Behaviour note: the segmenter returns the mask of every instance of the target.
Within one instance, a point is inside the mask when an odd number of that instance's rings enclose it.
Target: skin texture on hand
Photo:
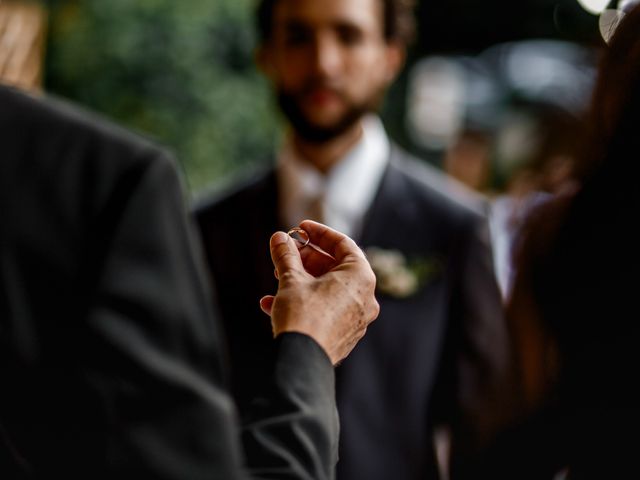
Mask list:
[[[375,298],[375,276],[360,248],[348,237],[321,224],[307,220],[299,224],[309,235],[312,242],[330,255],[326,255],[315,249],[306,247],[299,250],[295,241],[283,232],[277,232],[272,236],[270,244],[271,254],[279,282],[278,293],[274,296],[266,296],[261,299],[261,308],[271,317],[274,337],[286,332],[296,332],[309,335],[323,348],[334,365],[344,359],[364,335],[369,324],[378,316],[379,306]]]

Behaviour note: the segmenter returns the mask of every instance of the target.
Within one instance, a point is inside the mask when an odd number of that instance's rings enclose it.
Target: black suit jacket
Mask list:
[[[365,249],[373,246],[402,252],[407,258],[436,265],[417,292],[404,300],[378,293],[382,312],[365,337],[338,370],[337,390],[341,427],[339,478],[356,480],[437,478],[433,444],[433,427],[438,423],[448,423],[462,443],[455,444],[463,452],[482,441],[489,423],[483,414],[494,407],[494,388],[501,377],[507,356],[500,298],[493,275],[486,225],[480,205],[466,193],[454,193],[455,188],[439,173],[395,149],[392,158],[367,217],[359,243]],[[199,204],[195,212],[217,288],[216,292],[230,343],[233,391],[242,411],[250,409],[252,399],[266,377],[266,366],[274,354],[270,342],[271,328],[268,320],[258,309],[258,300],[265,291],[275,291],[276,284],[265,243],[275,228],[286,229],[277,218],[278,190],[276,173],[271,170]]]
[[[333,394],[334,372],[327,356],[315,342],[304,335],[288,334],[271,343],[277,353],[268,371],[267,394],[241,437],[234,406],[223,382],[223,340],[210,304],[210,287],[203,282],[200,257],[190,234],[180,186],[172,160],[165,153],[149,143],[61,103],[38,100],[0,86],[0,478],[144,478],[165,479],[332,478],[337,444],[337,422]]]

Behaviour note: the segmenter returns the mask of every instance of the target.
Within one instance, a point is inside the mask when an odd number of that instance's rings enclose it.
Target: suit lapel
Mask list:
[[[401,232],[397,230],[399,226],[406,225],[409,220],[412,200],[407,189],[406,179],[399,167],[400,158],[396,147],[392,147],[389,164],[383,176],[377,193],[363,221],[363,228],[360,236],[357,240],[362,247],[375,246],[388,246],[396,243]]]

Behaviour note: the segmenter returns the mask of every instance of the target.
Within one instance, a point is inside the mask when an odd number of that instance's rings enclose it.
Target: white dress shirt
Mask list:
[[[531,211],[551,198],[551,194],[536,191],[519,198],[507,194],[501,195],[492,200],[488,219],[493,251],[494,267],[497,281],[504,299],[509,299],[515,274],[513,257],[515,245],[524,224]]]
[[[312,164],[299,156],[290,142],[286,142],[278,157],[277,173],[279,185],[279,200],[280,218],[290,226],[295,226],[307,217],[308,208],[318,197],[322,197],[324,223],[333,228],[352,237],[357,236],[361,233],[364,217],[374,199],[389,160],[390,152],[390,143],[381,121],[377,116],[371,115],[362,120],[363,130],[361,138],[357,144],[325,174],[316,169]]]

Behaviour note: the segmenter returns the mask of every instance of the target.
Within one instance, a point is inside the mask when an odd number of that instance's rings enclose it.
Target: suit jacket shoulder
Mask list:
[[[395,169],[405,176],[409,185],[413,185],[412,192],[429,203],[446,211],[448,216],[456,213],[482,217],[486,216],[488,205],[486,198],[478,193],[472,191],[461,183],[428,163],[396,148],[391,159],[391,169]]]
[[[18,135],[11,144],[37,137],[39,143],[50,143],[49,147],[67,146],[71,143],[96,153],[95,142],[108,141],[110,146],[124,148],[134,151],[152,150],[156,152],[160,151],[156,144],[139,134],[135,134],[94,113],[51,96],[40,98],[3,86],[0,90],[0,103],[6,108],[0,109],[0,121],[3,125],[3,134]],[[119,160],[115,158],[111,161],[116,164]],[[69,142],[69,138],[74,138],[74,142]]]
[[[487,203],[481,196],[470,191],[460,184],[433,167],[394,146],[392,150],[391,159],[373,203],[366,216],[361,240],[365,246],[377,243],[384,248],[401,245],[401,250],[415,253],[434,248],[440,243],[444,249],[454,238],[460,240],[471,235],[486,222]],[[394,231],[388,228],[392,225],[403,231]],[[397,237],[398,233],[403,236],[402,241]]]
[[[242,215],[246,215],[249,211],[261,205],[267,198],[273,200],[277,197],[276,188],[276,179],[275,170],[271,168],[254,169],[244,174],[239,178],[234,177],[223,181],[220,186],[216,186],[210,191],[200,196],[193,204],[192,212],[199,224],[222,221],[242,222]]]
[[[74,478],[243,479],[253,475],[263,478],[330,478],[335,459],[336,428],[332,365],[321,347],[308,337],[293,334],[279,340],[276,359],[271,366],[272,390],[261,419],[244,430],[248,459],[244,459],[234,405],[222,380],[221,339],[202,268],[203,264],[191,237],[179,177],[162,150],[126,132],[59,102],[38,100],[0,86],[0,213],[0,364],[2,368],[0,406],[0,478],[53,477],[62,472]]]

